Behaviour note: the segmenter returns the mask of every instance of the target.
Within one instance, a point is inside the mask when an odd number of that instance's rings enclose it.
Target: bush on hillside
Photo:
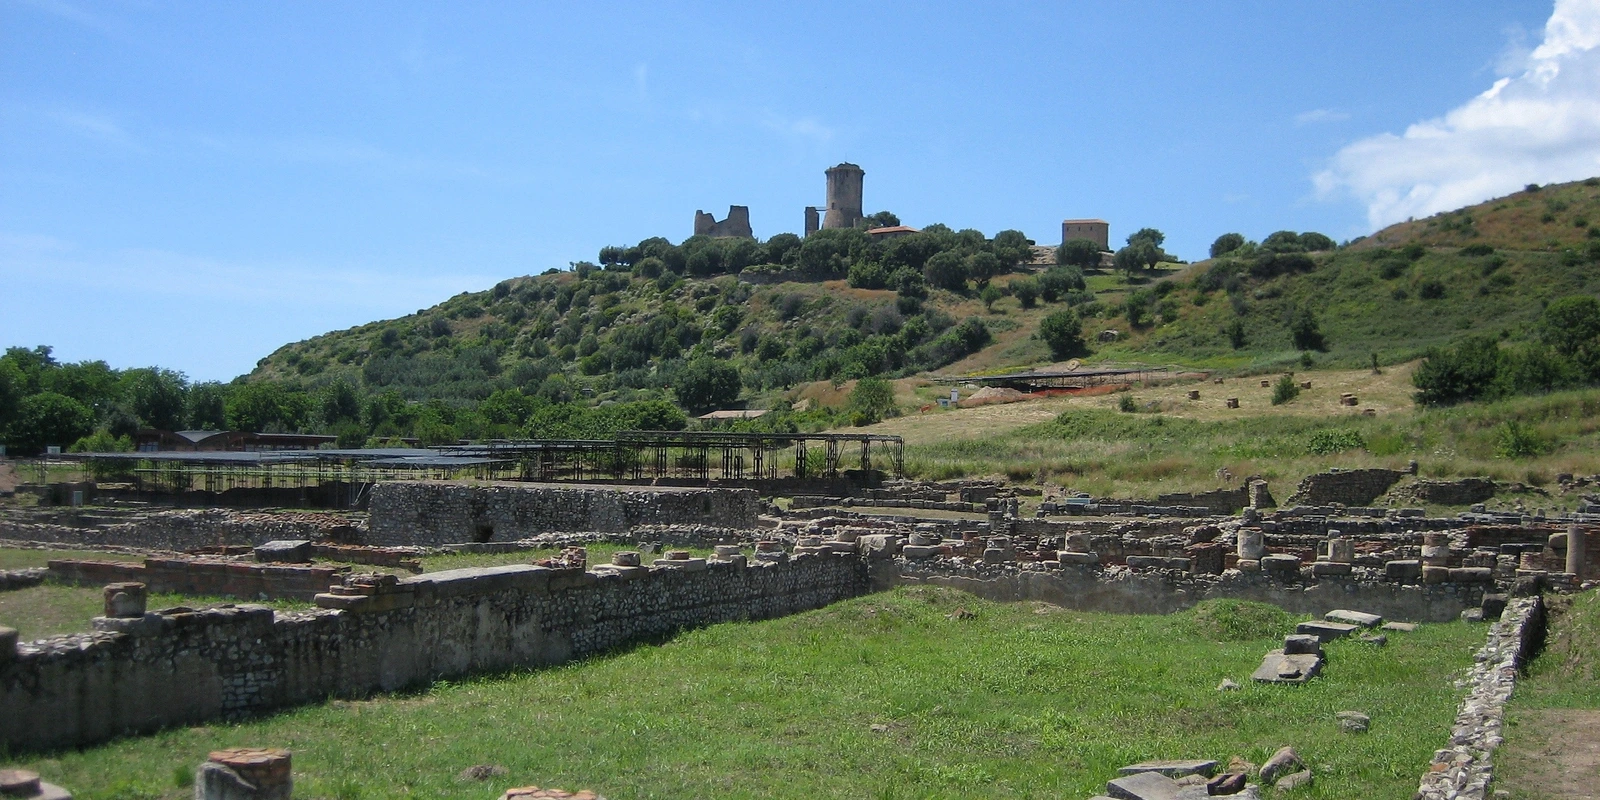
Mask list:
[[[1274,384],[1271,400],[1272,406],[1281,405],[1292,401],[1298,397],[1300,389],[1292,374],[1285,374]]]
[[[886,380],[879,378],[862,378],[851,391],[846,404],[846,409],[850,416],[851,424],[858,427],[875,423],[889,417],[898,416],[898,409],[894,401],[893,386]]]
[[[1087,349],[1082,333],[1082,323],[1077,313],[1070,309],[1061,309],[1044,317],[1039,324],[1039,335],[1049,348],[1053,359],[1059,360],[1071,358],[1086,354]]]

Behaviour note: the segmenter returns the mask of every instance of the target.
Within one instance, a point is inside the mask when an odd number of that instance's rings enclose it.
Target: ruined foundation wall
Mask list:
[[[0,516],[0,539],[91,546],[116,546],[177,552],[222,546],[255,546],[268,541],[290,539],[351,541],[362,537],[361,521],[357,515],[286,512],[243,512],[224,509],[118,512],[95,509],[48,509],[31,512],[10,511]]]
[[[1090,570],[1065,569],[1051,572],[1029,571],[989,578],[907,571],[900,578],[902,584],[926,584],[955,588],[995,601],[1041,601],[1077,610],[1114,613],[1165,614],[1187,609],[1204,600],[1224,598],[1263,602],[1279,606],[1291,613],[1320,615],[1337,608],[1356,608],[1397,620],[1424,622],[1447,622],[1458,618],[1463,610],[1480,606],[1486,588],[1492,590],[1494,584],[1460,583],[1423,585],[1349,579],[1323,578],[1314,583],[1282,580],[1266,574],[1174,577],[1172,573],[1122,573],[1109,580]]]
[[[694,524],[747,529],[756,527],[761,504],[758,492],[747,489],[647,487],[640,488],[575,484],[426,482],[385,482],[373,487],[367,544],[433,546],[456,543],[512,541],[542,533],[572,531],[619,532],[644,524]]]
[[[1288,500],[1288,505],[1319,505],[1340,504],[1348,506],[1365,506],[1385,494],[1392,486],[1410,473],[1403,471],[1384,469],[1358,469],[1312,474],[1303,479],[1294,494]]]
[[[279,613],[262,606],[223,607],[196,612],[154,613],[130,620],[96,619],[98,631],[0,647],[0,709],[6,709],[0,743],[16,751],[81,746],[122,734],[317,701],[330,696],[356,696],[397,689],[435,678],[558,663],[685,628],[730,621],[771,618],[816,608],[870,591],[868,560],[851,554],[807,555],[782,563],[711,562],[699,573],[671,567],[605,573],[518,566],[446,571],[401,580],[362,611],[326,609]]]

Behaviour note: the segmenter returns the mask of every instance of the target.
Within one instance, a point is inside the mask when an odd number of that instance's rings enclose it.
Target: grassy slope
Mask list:
[[[955,592],[903,588],[781,620],[722,625],[567,667],[435,686],[421,694],[325,704],[239,724],[181,729],[90,749],[16,761],[88,799],[186,797],[173,779],[217,747],[272,744],[294,750],[298,794],[314,797],[492,797],[513,784],[593,788],[616,800],[640,797],[1086,797],[1097,793],[1120,765],[1150,758],[1242,756],[1260,764],[1275,748],[1292,743],[1317,771],[1317,783],[1297,795],[1309,798],[1409,798],[1434,748],[1446,740],[1457,700],[1450,678],[1466,667],[1484,629],[1459,623],[1429,626],[1378,649],[1352,642],[1333,642],[1325,676],[1304,687],[1271,687],[1243,680],[1292,622],[1276,611],[1242,641],[1207,642],[1193,614],[1147,617],[1076,613],[1034,604],[992,604]],[[1373,732],[1360,737],[1338,734],[1333,714],[1355,708],[1373,716]],[[482,785],[456,776],[472,764],[502,764],[510,773]],[[1233,693],[1214,688],[1227,675],[1248,685]],[[976,613],[973,619],[948,618],[960,606]]]
[[[1392,226],[1341,251],[1314,255],[1319,267],[1310,273],[1246,282],[1244,320],[1247,344],[1234,351],[1224,331],[1236,314],[1222,291],[1202,296],[1192,282],[1214,262],[1201,262],[1173,279],[1178,285],[1178,318],[1096,351],[1099,358],[1144,360],[1241,369],[1265,369],[1293,362],[1299,355],[1292,347],[1286,322],[1289,309],[1305,303],[1315,310],[1330,349],[1317,360],[1348,366],[1364,365],[1375,351],[1385,363],[1403,362],[1469,333],[1508,333],[1514,338],[1524,337],[1548,300],[1572,294],[1600,292],[1600,272],[1593,263],[1565,264],[1563,250],[1583,247],[1590,241],[1588,224],[1600,225],[1600,185],[1578,182],[1518,194],[1424,220]],[[1383,248],[1399,248],[1414,242],[1430,248],[1425,256],[1390,279],[1382,277]],[[1421,300],[1420,286],[1434,280],[1446,287],[1442,299]],[[1498,248],[1492,256],[1464,256],[1459,248],[1472,243]],[[1563,209],[1550,224],[1537,221],[1551,207]],[[1504,265],[1485,274],[1492,259],[1503,258]],[[1397,289],[1407,293],[1403,300],[1394,296]]]
[[[1375,376],[1365,370],[1302,373],[1314,387],[1286,405],[1270,406],[1270,391],[1251,378],[1228,378],[1222,387],[1211,383],[1181,383],[1093,397],[1065,398],[915,414],[854,430],[906,436],[907,469],[913,476],[938,479],[961,476],[1006,475],[1019,480],[1042,480],[1103,496],[1151,498],[1162,492],[1208,490],[1223,486],[1215,472],[1225,466],[1237,481],[1248,474],[1265,476],[1278,500],[1283,502],[1303,476],[1331,468],[1403,467],[1417,459],[1423,477],[1480,475],[1550,487],[1558,473],[1591,474],[1600,472],[1600,391],[1582,390],[1445,409],[1417,410],[1409,405],[1409,369],[1402,365]],[[1497,456],[1505,421],[1515,419],[1534,431],[1547,448],[1540,456],[1509,459]],[[1320,454],[1311,449],[1314,437],[1331,433],[1357,436],[1362,444]],[[1532,507],[1572,507],[1578,497],[1521,497]],[[1338,393],[1354,391],[1362,402],[1357,409],[1337,405]],[[1131,395],[1140,413],[1116,411],[1119,399]],[[1225,397],[1240,397],[1242,407],[1234,411],[1223,406]],[[1202,400],[1188,401],[1185,392],[1198,387]],[[1375,408],[1378,416],[1362,416],[1359,408]]]
[[[1509,789],[1514,800],[1552,800],[1589,795],[1600,776],[1600,754],[1595,742],[1600,741],[1600,649],[1600,593],[1591,591],[1569,598],[1552,598],[1551,630],[1545,651],[1535,658],[1508,707],[1506,745],[1497,755],[1498,768],[1495,789]]]

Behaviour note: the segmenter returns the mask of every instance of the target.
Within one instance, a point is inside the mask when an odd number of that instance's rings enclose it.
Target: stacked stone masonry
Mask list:
[[[199,596],[215,596],[251,600],[295,599],[309,601],[350,569],[346,567],[273,565],[236,561],[172,558],[147,558],[142,562],[79,560],[52,560],[48,562],[48,576],[51,580],[72,585],[98,587],[109,583],[136,582],[146,584],[151,592]]]
[[[605,568],[590,572],[521,566],[446,571],[396,580],[352,610],[332,609],[277,613],[264,606],[224,606],[205,610],[171,609],[128,619],[96,618],[93,633],[60,636],[28,643],[0,642],[0,702],[9,723],[0,727],[0,743],[14,750],[82,746],[119,735],[316,701],[331,696],[361,696],[448,676],[559,663],[681,629],[729,621],[771,618],[826,605],[870,591],[870,561],[854,555],[829,553],[746,563],[743,558],[697,562],[696,567]]]
[[[370,529],[365,540],[367,544],[436,546],[451,543],[512,541],[543,533],[565,531],[623,531],[646,524],[694,524],[747,529],[755,527],[762,505],[758,492],[748,489],[649,487],[625,487],[573,484],[493,483],[397,481],[379,484],[372,489]]]

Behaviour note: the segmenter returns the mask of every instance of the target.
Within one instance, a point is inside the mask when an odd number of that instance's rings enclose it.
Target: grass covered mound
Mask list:
[[[1121,767],[1142,759],[1241,756],[1259,763],[1282,745],[1293,744],[1318,775],[1303,797],[1409,798],[1434,749],[1446,741],[1459,697],[1450,680],[1465,668],[1485,635],[1482,626],[1430,624],[1379,649],[1352,642],[1331,643],[1325,675],[1305,687],[1257,686],[1245,678],[1290,627],[1288,619],[1247,604],[1211,604],[1196,612],[1159,617],[1080,613],[1040,604],[993,604],[949,589],[905,588],[778,620],[717,626],[565,667],[437,685],[418,694],[333,702],[239,724],[181,729],[86,750],[0,762],[36,770],[88,800],[186,797],[178,781],[214,748],[275,745],[293,750],[298,795],[319,798],[490,798],[513,785],[591,787],[617,800],[641,797],[1090,797]],[[1333,714],[1348,708],[1372,715],[1371,733],[1339,734]],[[473,765],[502,765],[507,772],[482,783],[458,777]],[[1205,625],[1224,632],[1236,641],[1213,642],[1196,631]],[[1237,692],[1216,690],[1224,676],[1247,684]]]
[[[1199,636],[1210,641],[1223,642],[1238,642],[1274,638],[1290,631],[1293,625],[1293,618],[1279,607],[1264,603],[1227,599],[1220,599],[1200,602],[1188,614],[1194,632]]]

